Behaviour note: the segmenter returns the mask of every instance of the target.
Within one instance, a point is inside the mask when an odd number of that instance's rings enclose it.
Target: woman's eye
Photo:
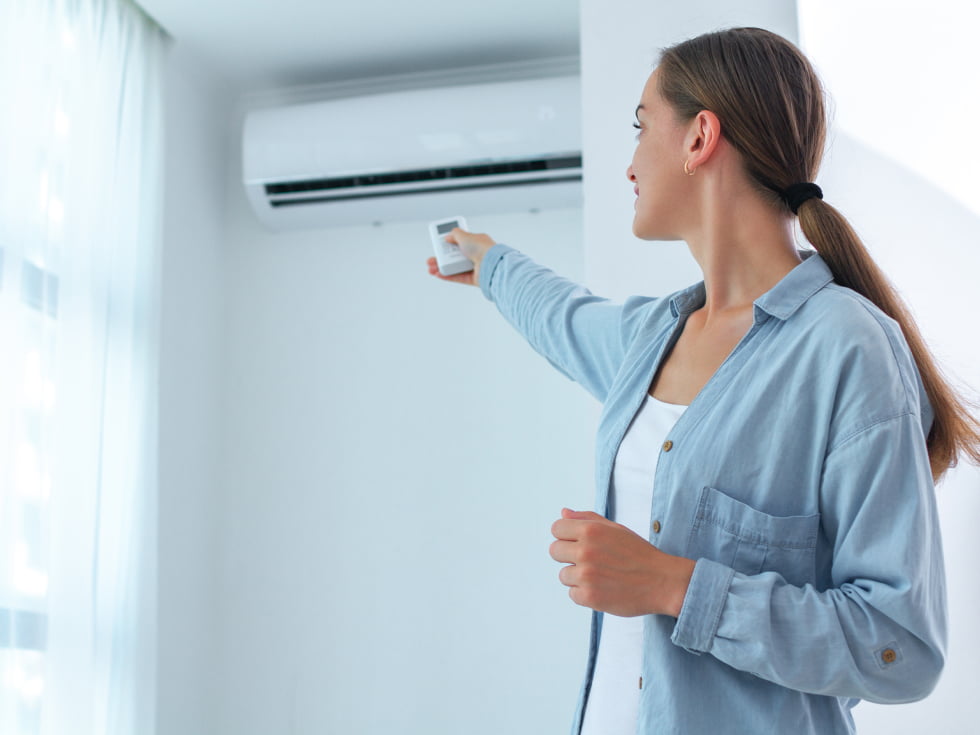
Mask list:
[[[637,129],[639,130],[642,129],[641,125],[637,123],[633,123],[632,126]]]

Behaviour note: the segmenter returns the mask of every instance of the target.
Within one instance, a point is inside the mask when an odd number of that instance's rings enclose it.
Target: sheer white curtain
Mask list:
[[[161,86],[168,37],[129,0],[4,0],[0,5],[0,356],[0,733],[7,735],[145,734],[154,731],[157,334],[162,159]]]

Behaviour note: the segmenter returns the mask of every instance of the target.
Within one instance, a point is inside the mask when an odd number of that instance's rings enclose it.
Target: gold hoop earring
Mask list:
[[[684,170],[687,175],[692,176],[693,176],[696,170],[692,171],[688,170],[688,162],[689,161],[685,160],[684,165]]]

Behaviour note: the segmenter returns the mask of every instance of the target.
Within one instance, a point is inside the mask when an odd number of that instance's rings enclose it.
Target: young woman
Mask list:
[[[597,445],[597,513],[562,510],[550,550],[573,602],[595,609],[589,664],[572,733],[599,735],[635,733],[826,735],[854,732],[850,710],[858,701],[907,702],[927,696],[941,674],[946,636],[945,582],[933,486],[962,451],[980,462],[980,428],[938,371],[912,319],[847,222],[814,185],[826,136],[821,82],[802,53],[785,39],[759,28],[737,28],[700,36],[667,49],[643,90],[636,112],[639,142],[627,174],[636,192],[634,235],[645,240],[685,240],[704,274],[703,282],[663,298],[635,297],[617,305],[557,276],[488,236],[456,230],[452,236],[475,265],[474,271],[446,279],[478,286],[540,353],[603,402]],[[796,249],[793,216],[816,251]]]

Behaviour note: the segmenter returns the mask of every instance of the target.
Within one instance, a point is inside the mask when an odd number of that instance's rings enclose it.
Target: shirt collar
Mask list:
[[[775,286],[754,301],[754,321],[758,323],[764,320],[766,314],[786,321],[804,303],[814,294],[834,279],[829,267],[815,250],[799,250],[798,252],[803,261],[779,281]],[[704,282],[702,281],[676,293],[670,300],[670,308],[674,317],[692,312],[704,305],[706,298]]]

